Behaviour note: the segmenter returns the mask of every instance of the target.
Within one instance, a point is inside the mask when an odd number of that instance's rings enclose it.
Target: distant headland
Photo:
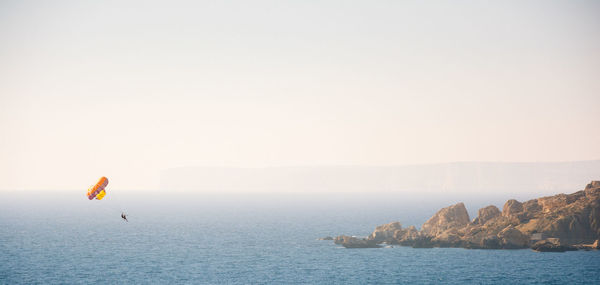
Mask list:
[[[160,181],[160,189],[166,191],[240,192],[313,193],[414,193],[459,193],[473,196],[494,193],[525,193],[539,195],[551,195],[555,193],[568,193],[579,187],[582,182],[594,179],[600,172],[600,160],[588,160],[586,161],[552,162],[460,162],[390,166],[308,166],[251,168],[211,167],[184,167],[167,169],[161,172]]]
[[[477,217],[471,220],[463,202],[442,209],[423,224],[420,230],[413,226],[405,228],[398,222],[377,226],[371,235],[365,238],[342,235],[335,238],[334,242],[348,248],[365,248],[378,247],[383,244],[409,246],[417,248],[444,247],[452,247],[476,249],[515,249],[530,248],[537,251],[562,251],[584,249],[600,249],[600,181],[592,181],[583,190],[570,194],[561,194],[520,202],[511,198],[504,205],[502,211],[492,205],[479,209]]]

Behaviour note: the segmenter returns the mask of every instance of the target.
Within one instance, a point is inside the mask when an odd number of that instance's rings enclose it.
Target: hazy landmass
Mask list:
[[[597,179],[600,172],[600,159],[591,161],[522,163],[484,162],[460,162],[452,163],[373,167],[351,166],[293,167],[247,168],[185,167],[165,170],[161,174],[160,189],[166,191],[241,192],[362,192],[375,193],[385,192],[434,193],[475,193],[479,195],[506,193],[542,195],[569,192],[580,187],[582,182]]]

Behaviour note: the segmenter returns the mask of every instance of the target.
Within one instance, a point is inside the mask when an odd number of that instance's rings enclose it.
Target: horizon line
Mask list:
[[[483,160],[479,161],[475,160],[455,161],[445,162],[408,163],[404,164],[369,164],[365,165],[353,164],[303,164],[271,166],[233,166],[211,165],[199,165],[177,166],[162,169],[161,172],[167,170],[182,168],[220,168],[243,169],[258,169],[281,168],[294,168],[341,167],[399,167],[412,166],[435,165],[460,164],[479,163],[515,164],[536,164],[545,163],[550,164],[571,163],[600,162],[600,158],[596,159],[578,160],[547,161],[491,161]]]

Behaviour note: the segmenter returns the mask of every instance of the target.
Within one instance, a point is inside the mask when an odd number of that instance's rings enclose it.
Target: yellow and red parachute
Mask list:
[[[106,187],[108,183],[108,179],[105,177],[101,177],[97,183],[89,188],[87,192],[88,199],[91,200],[93,199],[102,200],[106,194],[105,187]]]

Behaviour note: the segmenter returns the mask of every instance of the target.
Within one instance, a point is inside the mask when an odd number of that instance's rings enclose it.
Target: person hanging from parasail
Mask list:
[[[98,182],[89,188],[87,192],[87,196],[89,200],[94,200],[92,199],[101,200],[105,197],[106,193],[106,189],[105,189],[108,184],[108,179],[105,177],[101,177]],[[121,218],[127,222],[128,222],[127,217],[127,216],[123,211],[121,214]]]

